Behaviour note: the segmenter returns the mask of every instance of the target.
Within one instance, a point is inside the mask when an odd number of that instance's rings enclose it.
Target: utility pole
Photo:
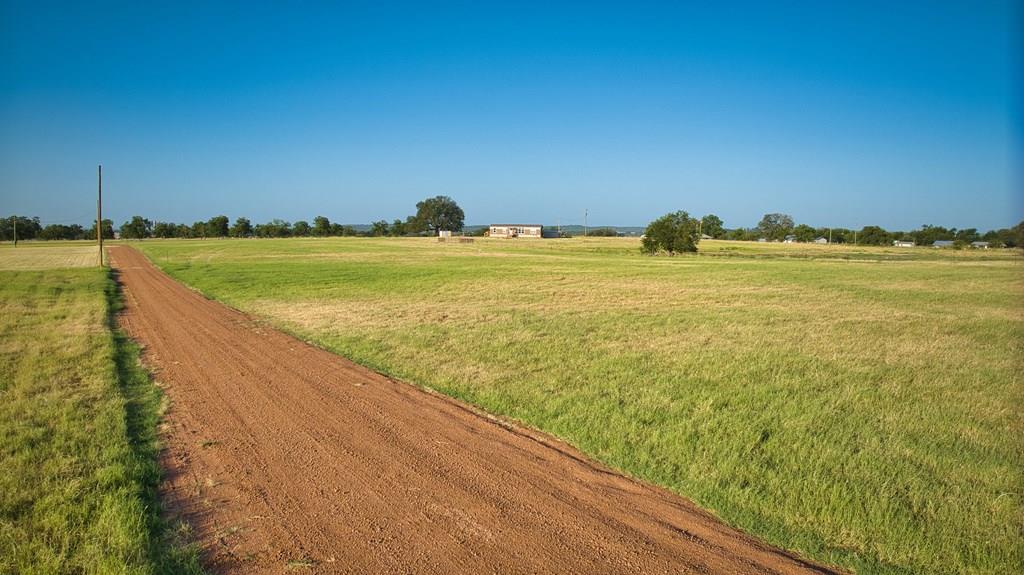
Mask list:
[[[14,246],[16,249],[18,240],[17,235],[17,217],[16,215],[12,216],[13,224],[13,230]]]
[[[97,217],[96,222],[98,246],[99,267],[103,267],[103,250],[102,227],[102,165],[98,165],[98,187],[97,210]]]
[[[589,210],[585,209],[584,224],[584,236],[587,237],[588,235],[588,211]]]
[[[854,239],[855,247],[857,244],[857,232],[858,231],[854,230]]]
[[[832,232],[831,228],[829,228],[828,241],[829,245],[833,244],[832,243]]]

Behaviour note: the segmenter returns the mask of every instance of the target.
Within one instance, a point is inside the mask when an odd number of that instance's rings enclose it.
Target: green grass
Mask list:
[[[1024,362],[1024,261],[1018,252],[768,245],[736,242],[704,242],[702,256],[640,257],[636,239],[587,239],[536,241],[478,240],[472,244],[446,244],[426,239],[344,239],[320,240],[151,241],[138,244],[162,268],[210,296],[265,317],[284,328],[380,371],[444,392],[564,438],[601,461],[694,499],[733,525],[814,558],[867,573],[1003,573],[1024,571],[1024,451],[1022,411]]]
[[[182,544],[159,517],[156,490],[160,474],[156,430],[160,409],[160,393],[138,362],[138,350],[112,327],[112,315],[119,297],[108,271],[96,268],[0,272],[0,573],[200,573],[196,551]]]

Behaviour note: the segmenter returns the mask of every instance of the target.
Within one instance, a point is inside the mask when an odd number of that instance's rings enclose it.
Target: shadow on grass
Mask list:
[[[162,414],[162,393],[140,361],[140,348],[119,327],[117,317],[124,307],[118,273],[111,268],[106,289],[108,315],[107,322],[113,337],[115,363],[119,389],[124,400],[127,432],[134,459],[134,471],[140,497],[147,511],[148,545],[149,562],[156,574],[203,574],[198,547],[189,540],[190,530],[186,523],[168,520],[162,516],[162,508],[158,490],[162,474],[159,461],[160,449],[158,429]]]

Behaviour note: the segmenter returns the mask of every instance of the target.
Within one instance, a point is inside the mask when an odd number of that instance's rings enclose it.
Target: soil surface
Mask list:
[[[668,491],[627,478],[550,436],[493,418],[465,404],[386,377],[271,328],[253,318],[204,297],[166,276],[133,248],[111,247],[111,263],[118,273],[126,303],[121,325],[143,348],[143,357],[170,400],[163,431],[165,480],[161,492],[169,513],[187,520],[202,551],[205,565],[215,573],[617,573],[762,573],[833,572],[727,526],[691,502]]]

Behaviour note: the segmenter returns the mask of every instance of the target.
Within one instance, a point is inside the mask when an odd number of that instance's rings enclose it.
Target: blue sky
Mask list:
[[[764,212],[788,212],[799,222],[831,226],[908,228],[927,223],[984,229],[1009,226],[1024,218],[1024,133],[1021,110],[1021,8],[1013,2],[913,2],[553,3],[314,3],[88,3],[0,2],[0,212],[38,215],[46,222],[86,222],[94,209],[95,165],[104,163],[106,212],[118,223],[137,213],[153,219],[189,222],[219,215],[310,220],[319,213],[346,224],[405,217],[424,196],[451,195],[463,206],[470,224],[503,220],[580,223],[586,208],[592,225],[641,225],[670,210],[718,214],[729,227],[754,226]]]

